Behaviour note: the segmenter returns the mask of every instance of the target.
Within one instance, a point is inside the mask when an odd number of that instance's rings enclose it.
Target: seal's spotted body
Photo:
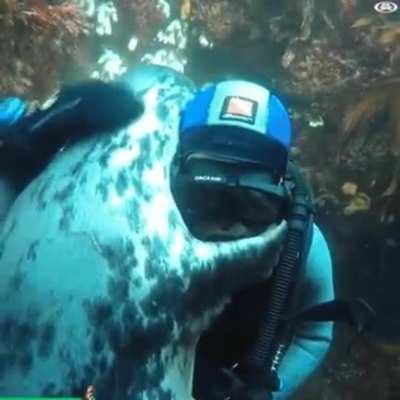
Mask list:
[[[222,307],[232,290],[260,279],[269,271],[256,265],[253,259],[276,253],[284,231],[284,224],[274,228],[259,237],[217,244],[198,242],[186,229],[169,190],[169,166],[176,148],[179,110],[192,93],[191,85],[182,76],[159,69],[156,84],[153,88],[144,87],[145,114],[134,124],[117,132],[103,134],[60,152],[52,163],[16,200],[6,219],[0,235],[0,393],[11,395],[81,395],[89,384],[95,384],[97,393],[111,399],[190,399],[194,351],[194,346],[200,334]]]

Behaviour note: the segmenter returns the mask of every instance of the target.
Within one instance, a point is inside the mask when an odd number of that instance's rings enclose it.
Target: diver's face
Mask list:
[[[280,212],[280,208],[264,194],[255,190],[235,188],[223,188],[209,187],[200,185],[188,188],[190,195],[190,202],[193,213],[191,219],[191,229],[194,235],[206,240],[230,240],[257,235],[262,232],[279,219]]]
[[[208,241],[221,240],[230,240],[258,235],[264,231],[273,224],[281,221],[283,212],[283,201],[264,192],[247,188],[227,186],[209,183],[187,182],[179,181],[179,162],[172,164],[171,175],[171,188],[176,202],[184,220],[192,234],[199,239]],[[208,158],[196,153],[186,160],[185,173],[194,175],[199,174],[211,175],[218,174],[228,175],[246,174],[254,180],[276,183],[268,172],[252,165],[248,165],[218,161]]]

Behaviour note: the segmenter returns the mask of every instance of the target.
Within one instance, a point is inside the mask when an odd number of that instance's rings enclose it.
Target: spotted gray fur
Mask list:
[[[193,86],[186,78],[163,68],[150,67],[127,77],[128,84],[135,90],[139,87],[145,106],[145,113],[139,120],[124,129],[84,141],[62,151],[46,169],[17,199],[8,214],[0,234],[0,395],[81,395],[88,384],[95,384],[99,398],[138,400],[190,399],[195,344],[200,334],[220,311],[233,291],[266,278],[276,258],[285,230],[285,223],[273,228],[258,237],[223,243],[204,243],[195,239],[186,228],[169,190],[169,166],[176,148],[179,111],[192,94]]]

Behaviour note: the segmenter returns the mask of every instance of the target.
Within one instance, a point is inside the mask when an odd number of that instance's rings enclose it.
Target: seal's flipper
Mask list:
[[[46,109],[37,111],[18,120],[14,125],[3,128],[0,132],[0,140],[2,144],[0,148],[0,169],[15,175],[22,186],[47,164],[52,157],[61,147],[92,135],[115,130],[127,125],[141,115],[143,111],[143,105],[136,98],[131,89],[120,83],[106,83],[99,81],[91,81],[63,88],[56,101]]]
[[[143,106],[135,97],[131,90],[118,83],[106,83],[99,81],[93,81],[67,87],[62,90],[58,98],[52,106],[45,110],[39,111],[24,119],[22,123],[27,136],[28,146],[34,151],[45,156],[51,155],[68,141],[75,141],[95,133],[108,131],[121,128],[140,116],[143,111]]]

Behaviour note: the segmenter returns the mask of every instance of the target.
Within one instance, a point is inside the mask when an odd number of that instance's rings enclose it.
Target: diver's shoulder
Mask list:
[[[312,245],[317,244],[325,243],[325,244],[328,248],[328,242],[326,236],[323,232],[324,230],[320,228],[321,227],[314,222],[313,225],[313,230]]]
[[[316,271],[326,270],[330,271],[332,268],[332,257],[330,248],[329,243],[329,238],[327,238],[323,229],[315,223],[313,225],[313,235],[310,250],[307,259],[307,269],[310,270],[318,270]]]

